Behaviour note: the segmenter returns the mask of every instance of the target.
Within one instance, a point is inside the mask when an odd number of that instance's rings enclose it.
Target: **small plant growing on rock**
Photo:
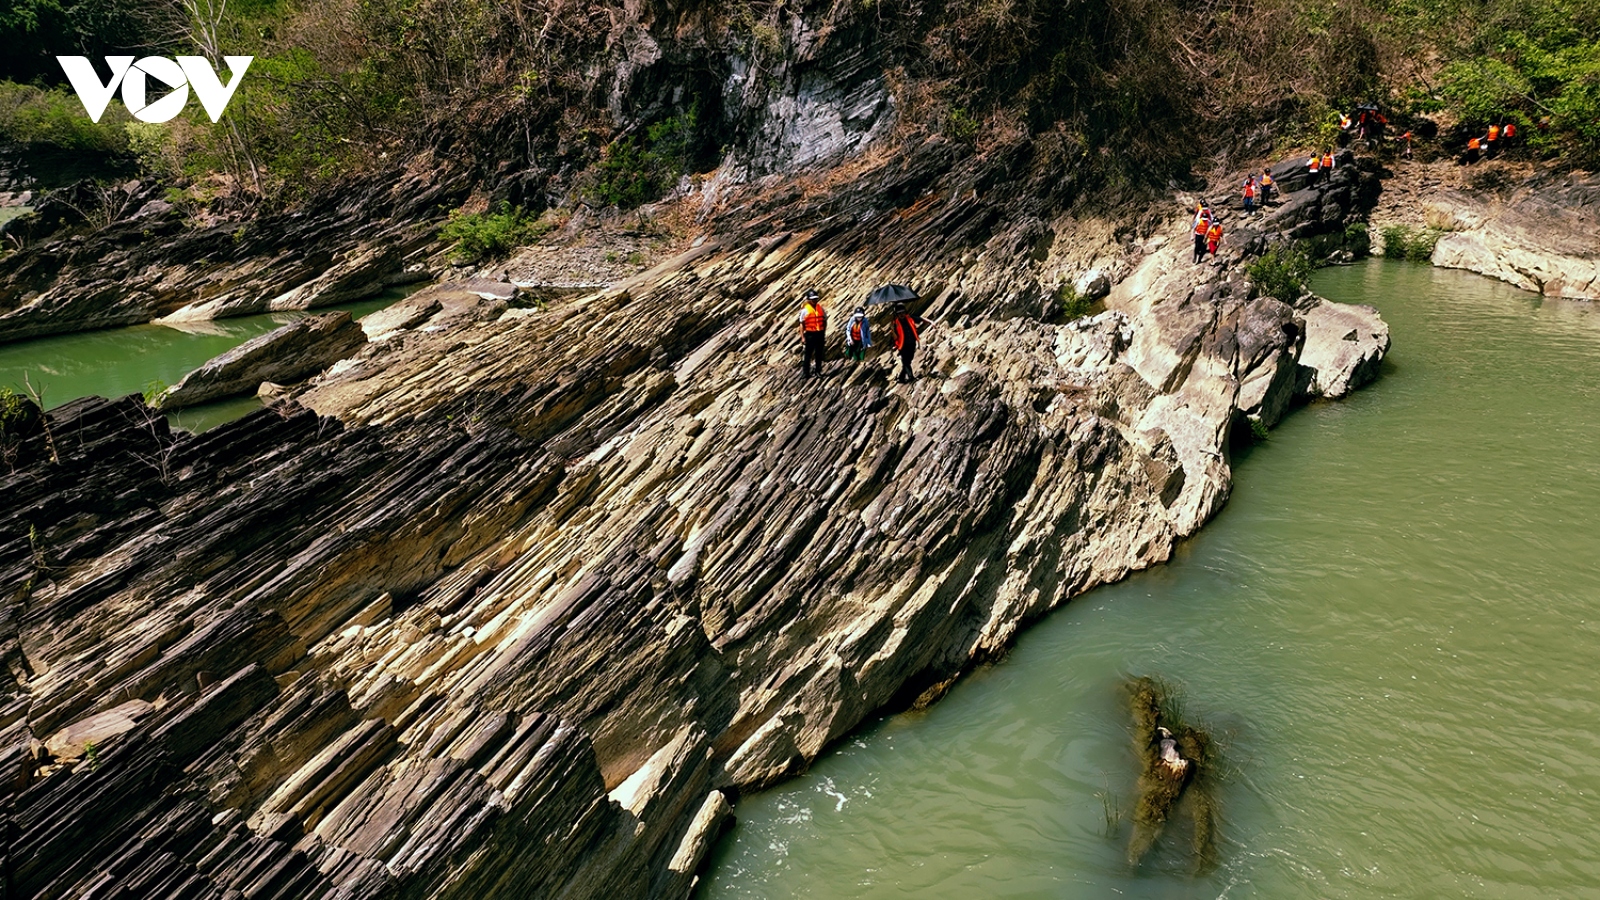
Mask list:
[[[505,256],[516,248],[533,242],[554,228],[553,224],[541,218],[531,217],[521,208],[502,201],[493,210],[480,214],[453,212],[439,234],[440,239],[453,243],[451,255],[456,261],[469,264]]]
[[[1079,293],[1071,283],[1063,282],[1056,288],[1055,298],[1059,305],[1059,318],[1063,321],[1070,321],[1089,315],[1095,307],[1095,301]]]
[[[16,466],[24,439],[23,427],[27,417],[28,408],[22,395],[8,387],[0,387],[0,458],[11,472],[15,472]]]
[[[1381,232],[1384,244],[1383,254],[1386,258],[1406,260],[1416,262],[1425,262],[1430,259],[1437,243],[1442,234],[1441,230],[1430,228],[1423,229],[1402,225],[1393,225],[1384,228]]]
[[[1299,297],[1312,270],[1311,259],[1305,248],[1297,244],[1276,246],[1246,266],[1246,271],[1262,295],[1272,297],[1284,302],[1292,302]]]
[[[159,379],[153,379],[146,384],[142,394],[143,398],[147,406],[154,406],[157,399],[171,386]]]

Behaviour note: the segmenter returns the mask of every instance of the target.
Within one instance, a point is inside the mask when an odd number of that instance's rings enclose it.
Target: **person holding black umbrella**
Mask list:
[[[918,345],[920,329],[926,325],[926,321],[920,317],[910,313],[904,303],[897,302],[894,307],[894,316],[893,325],[895,346],[900,355],[901,363],[901,370],[898,380],[902,383],[908,383],[916,379],[912,371],[912,362]]]
[[[819,294],[814,290],[809,290],[804,296],[799,322],[803,339],[803,358],[802,377],[810,377],[811,360],[816,360],[816,374],[821,377],[824,358],[827,315]]]

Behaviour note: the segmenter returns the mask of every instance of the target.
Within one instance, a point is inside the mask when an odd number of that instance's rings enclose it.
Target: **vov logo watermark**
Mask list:
[[[131,56],[105,57],[111,73],[110,82],[102,82],[91,60],[81,56],[57,56],[58,61],[91,119],[97,123],[120,85],[124,105],[135,118],[150,123],[166,122],[177,116],[186,105],[191,87],[213,122],[217,122],[225,111],[253,58],[249,56],[228,56],[223,58],[231,73],[231,80],[225,85],[206,58],[198,56],[180,56],[175,58],[145,57],[137,61]],[[149,79],[159,81],[169,91],[157,99],[149,100]]]

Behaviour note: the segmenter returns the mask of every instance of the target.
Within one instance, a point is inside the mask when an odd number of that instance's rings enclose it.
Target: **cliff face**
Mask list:
[[[1088,588],[1159,562],[1221,506],[1229,491],[1228,441],[1246,414],[1273,423],[1295,399],[1368,378],[1388,339],[1376,315],[1310,298],[1264,298],[1239,274],[1239,249],[1203,266],[1188,263],[1187,221],[1153,214],[1142,231],[1051,210],[1070,187],[1047,148],[1020,143],[978,160],[934,139],[908,156],[754,199],[686,255],[607,292],[480,321],[471,316],[410,317],[297,398],[199,436],[173,435],[135,399],[75,402],[26,427],[0,513],[5,791],[9,791],[9,887],[21,896],[66,897],[109,888],[138,896],[686,897],[731,796],[796,772],[876,709],[936,698],[965,667],[1004,651],[1022,625]],[[793,298],[814,286],[831,301],[836,330],[852,297],[885,280],[917,284],[933,317],[912,385],[893,384],[885,343],[864,365],[833,359],[824,378],[800,379]],[[1095,261],[1118,285],[1104,314],[1061,323],[1052,282]],[[1332,340],[1353,350],[1306,371],[1306,348]]]
[[[474,196],[520,204],[535,214],[550,204],[574,203],[582,193],[582,169],[595,153],[581,139],[554,134],[549,123],[524,122],[512,105],[493,114],[481,133],[440,135],[431,150],[356,183],[333,186],[293,209],[203,226],[163,199],[160,185],[148,181],[112,189],[106,201],[85,182],[67,189],[73,204],[46,203],[36,218],[9,226],[23,247],[0,258],[0,342],[150,321],[208,319],[287,309],[313,309],[376,295],[386,286],[432,278],[445,264],[436,234],[446,212]],[[584,121],[591,105],[619,139],[640,140],[651,123],[676,114],[696,122],[683,165],[719,173],[703,199],[710,206],[752,179],[834,164],[889,134],[898,117],[886,80],[888,42],[852,5],[814,4],[795,9],[709,4],[630,3],[577,5],[552,11],[544,30],[555,27],[562,41],[590,48],[579,87],[569,88],[570,114]],[[83,231],[77,208],[119,210],[110,226]]]

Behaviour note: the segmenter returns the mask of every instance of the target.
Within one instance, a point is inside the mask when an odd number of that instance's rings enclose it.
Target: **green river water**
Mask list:
[[[975,672],[926,713],[893,715],[846,739],[800,779],[738,802],[738,825],[720,844],[700,900],[811,898],[1600,898],[1600,528],[1600,311],[1589,304],[1549,301],[1467,273],[1379,260],[1318,272],[1312,287],[1329,298],[1375,305],[1391,325],[1394,347],[1380,380],[1346,401],[1297,411],[1265,443],[1237,456],[1235,493],[1224,511],[1166,565],[1081,597],[1031,629],[1004,662]],[[1182,688],[1188,717],[1209,723],[1222,745],[1219,866],[1197,875],[1181,847],[1168,839],[1135,871],[1126,861],[1136,764],[1120,682],[1132,674],[1159,674]]]
[[[144,325],[46,337],[0,347],[0,387],[25,392],[24,375],[39,390],[47,408],[84,396],[97,395],[115,398],[171,384],[214,357],[246,341],[311,313],[287,310],[276,313],[182,324],[178,326]],[[168,417],[174,426],[199,432],[261,407],[256,397],[249,396],[182,409]],[[370,300],[331,308],[348,310],[356,319],[392,304],[416,288],[393,288]]]

